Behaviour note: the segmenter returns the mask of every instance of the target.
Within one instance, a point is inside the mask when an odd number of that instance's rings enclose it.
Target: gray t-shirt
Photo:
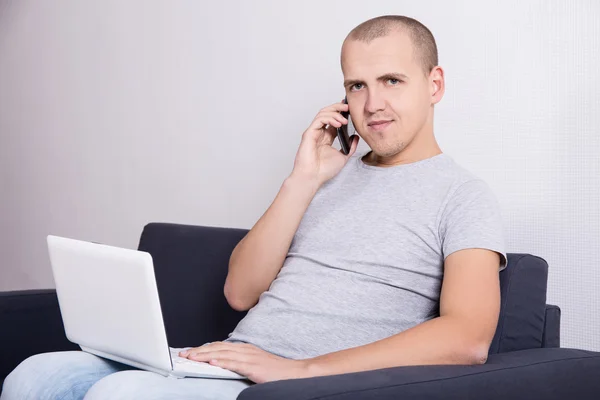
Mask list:
[[[302,359],[363,345],[391,336],[438,316],[444,259],[453,252],[468,248],[485,248],[501,253],[501,270],[506,266],[505,240],[500,208],[495,196],[485,182],[461,167],[449,156],[443,153],[417,162],[389,167],[369,166],[362,161],[363,153],[354,155],[340,172],[320,188],[307,209],[296,232],[281,270],[268,289],[226,340],[251,343],[271,353],[294,359]]]

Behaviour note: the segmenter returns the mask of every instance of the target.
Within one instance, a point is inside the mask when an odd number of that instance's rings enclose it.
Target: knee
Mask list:
[[[42,400],[47,399],[70,399],[81,398],[87,389],[93,382],[86,385],[91,377],[89,368],[85,368],[88,364],[92,365],[95,372],[93,356],[84,352],[73,351],[69,352],[43,353],[32,356],[20,363],[5,379],[0,397],[0,400],[10,400],[17,399],[21,400],[30,399]]]
[[[100,400],[109,399],[113,400],[141,398],[149,400],[161,397],[156,388],[156,380],[170,379],[152,372],[142,371],[122,371],[108,376],[98,381],[90,388],[85,397],[85,400]]]
[[[65,356],[59,353],[45,353],[31,356],[20,363],[6,378],[3,385],[1,400],[24,399],[42,399],[46,396],[50,397],[60,398],[60,391],[66,383],[55,380],[60,372],[56,367],[56,362]]]

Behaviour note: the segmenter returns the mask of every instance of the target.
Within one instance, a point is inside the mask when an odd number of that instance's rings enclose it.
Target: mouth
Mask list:
[[[377,121],[373,121],[368,124],[369,128],[370,128],[375,131],[382,131],[386,129],[393,121],[394,120],[381,120]]]

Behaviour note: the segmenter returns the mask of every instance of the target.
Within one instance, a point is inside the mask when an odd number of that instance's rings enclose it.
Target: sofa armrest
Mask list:
[[[548,268],[548,264],[543,258],[524,253],[508,253],[508,267],[500,272],[501,302],[500,314],[496,331],[489,350],[489,354],[508,352],[542,347],[542,340],[544,329]]]
[[[486,364],[470,366],[423,366],[399,367],[333,376],[280,381],[250,386],[239,395],[238,400],[272,400],[276,399],[297,400],[325,399],[330,400],[383,400],[410,399],[429,400],[476,399],[499,400],[528,400],[534,398],[549,400],[578,399],[597,399],[600,392],[600,353],[582,350],[553,348],[539,348],[490,355]]]
[[[548,348],[555,347],[560,347],[560,330],[561,310],[558,306],[552,305],[546,305],[545,316],[544,331],[542,339],[542,347]]]
[[[46,352],[78,349],[78,346],[68,341],[65,334],[55,289],[35,290],[0,292],[0,382],[21,362],[31,355]]]

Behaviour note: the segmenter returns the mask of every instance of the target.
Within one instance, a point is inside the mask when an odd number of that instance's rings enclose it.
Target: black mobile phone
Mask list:
[[[342,151],[345,155],[349,154],[351,146],[351,140],[348,134],[348,124],[340,126],[337,130],[337,134],[340,145]],[[341,112],[341,114],[344,118],[349,119],[350,114],[348,110],[348,112]],[[345,98],[343,103],[347,104],[347,98]]]

